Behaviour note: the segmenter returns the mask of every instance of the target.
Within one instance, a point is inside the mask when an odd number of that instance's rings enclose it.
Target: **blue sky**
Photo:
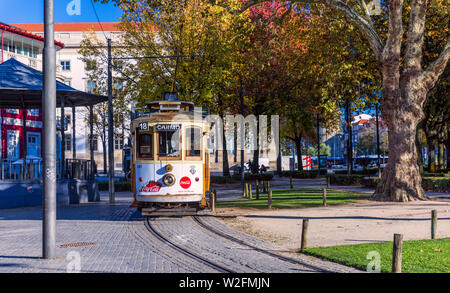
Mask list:
[[[9,23],[26,23],[43,22],[43,0],[0,0],[0,22]],[[55,4],[55,22],[97,22],[97,20],[90,0],[54,0]],[[101,22],[109,22],[118,21],[121,15],[121,10],[112,4],[102,4],[94,1],[95,8]],[[67,6],[74,7],[70,4],[79,1],[80,5],[80,16],[75,9],[71,10],[75,12],[70,15],[67,12]]]

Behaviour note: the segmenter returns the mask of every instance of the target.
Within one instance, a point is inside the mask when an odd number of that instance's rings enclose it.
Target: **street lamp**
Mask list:
[[[44,163],[43,190],[43,235],[43,258],[48,259],[56,257],[56,135],[55,137],[56,129],[56,53],[54,43],[54,0],[44,0],[44,38],[43,61],[43,94],[42,99],[43,109]]]

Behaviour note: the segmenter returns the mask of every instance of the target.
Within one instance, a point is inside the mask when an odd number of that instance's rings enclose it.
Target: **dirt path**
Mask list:
[[[233,228],[272,242],[277,245],[289,250],[296,250],[299,246],[302,218],[309,218],[308,246],[313,247],[364,243],[384,241],[392,241],[393,233],[402,233],[405,240],[416,239],[430,239],[430,216],[433,209],[438,210],[437,238],[450,237],[450,201],[434,201],[403,203],[382,203],[363,200],[351,204],[328,207],[318,207],[295,209],[276,209],[268,210],[246,209],[218,209],[216,215],[237,215],[237,218],[219,218]]]

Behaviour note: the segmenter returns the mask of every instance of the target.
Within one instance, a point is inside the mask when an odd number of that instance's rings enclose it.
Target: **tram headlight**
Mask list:
[[[168,164],[165,169],[166,169],[167,172],[171,172],[173,170],[173,166],[169,164]]]
[[[176,180],[174,175],[172,174],[165,174],[163,177],[163,182],[166,186],[170,186],[174,185]]]

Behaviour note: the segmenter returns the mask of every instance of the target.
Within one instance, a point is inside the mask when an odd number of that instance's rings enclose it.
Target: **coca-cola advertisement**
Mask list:
[[[141,192],[159,192],[160,189],[162,185],[158,182],[151,181],[141,187],[139,190]]]

